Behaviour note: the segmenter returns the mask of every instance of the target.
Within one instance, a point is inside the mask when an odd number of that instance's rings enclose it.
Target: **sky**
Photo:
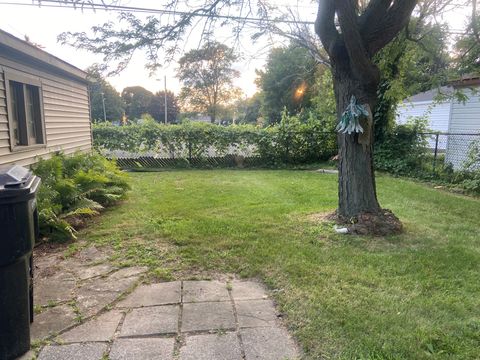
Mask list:
[[[51,8],[44,6],[31,6],[32,0],[0,0],[0,28],[22,39],[26,36],[33,42],[42,46],[44,50],[66,61],[83,70],[94,63],[102,63],[102,56],[79,50],[66,45],[62,45],[57,42],[57,36],[64,31],[89,31],[92,26],[102,24],[110,20],[115,21],[119,13],[100,10],[94,11],[87,8],[83,10],[68,8]],[[167,89],[179,94],[181,85],[175,76],[176,63],[167,64],[151,76],[145,68],[142,53],[137,53],[126,70],[119,75],[106,78],[120,93],[124,87],[140,85],[153,92],[164,89],[164,78],[166,75]],[[268,49],[274,46],[280,46],[285,43],[285,39],[265,37],[256,42],[252,42],[247,33],[236,46],[236,50],[242,54],[241,60],[233,66],[241,73],[241,77],[235,80],[235,84],[241,88],[246,96],[252,96],[256,90],[254,81],[256,77],[255,70],[264,68]],[[302,20],[313,21],[315,17],[315,4],[308,0],[301,3],[284,0],[271,0],[285,12],[291,3]],[[456,29],[462,29],[465,22],[465,11],[459,9],[446,16],[451,28]],[[162,1],[142,0],[122,0],[120,5],[161,8]],[[198,47],[199,41],[195,30],[184,45],[185,51]],[[222,29],[216,33],[217,38],[222,42],[230,46],[234,45],[230,37],[225,34],[230,34],[228,30]],[[28,4],[29,6],[12,5],[12,3]]]
[[[102,63],[102,56],[79,50],[66,45],[62,45],[57,42],[57,36],[64,31],[89,31],[92,26],[102,24],[110,20],[116,20],[119,13],[99,10],[95,11],[87,8],[82,11],[69,8],[50,8],[43,6],[22,6],[3,3],[12,3],[31,4],[32,0],[0,0],[0,28],[22,39],[28,36],[29,40],[42,46],[44,50],[66,61],[79,68],[84,69],[94,63]],[[154,92],[164,88],[164,77],[166,76],[168,90],[179,93],[181,85],[175,76],[176,64],[168,64],[151,76],[145,68],[142,53],[137,53],[126,70],[119,75],[106,79],[120,92],[126,86],[140,85]],[[236,48],[242,55],[241,61],[235,64],[234,68],[240,71],[241,76],[235,80],[235,85],[239,86],[247,96],[253,95],[257,89],[254,83],[256,77],[255,70],[263,68],[266,60],[266,45],[269,41],[278,46],[286,41],[282,39],[265,39],[254,45],[246,35],[243,40]],[[142,0],[123,0],[120,4],[130,6],[160,7],[161,2],[157,2]],[[199,42],[195,32],[184,45],[186,50],[198,47]],[[314,18],[315,6],[308,5],[301,8],[305,17]],[[229,46],[233,45],[231,38],[219,35],[220,41]]]

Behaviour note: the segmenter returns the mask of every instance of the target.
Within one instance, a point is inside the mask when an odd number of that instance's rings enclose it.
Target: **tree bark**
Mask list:
[[[350,0],[319,0],[315,30],[329,56],[333,75],[338,121],[345,110],[352,96],[356,97],[358,103],[368,105],[373,114],[377,99],[376,93],[380,82],[380,72],[373,60],[374,55],[392,40],[406,24],[418,0],[393,1],[389,0],[371,0],[367,8],[362,15],[358,15],[357,3]],[[364,129],[364,134],[338,134],[339,158],[339,196],[338,215],[346,219],[362,217],[366,213],[374,214],[377,219],[393,220],[395,230],[401,228],[399,221],[393,216],[388,216],[383,213],[377,200],[373,164],[373,140],[374,136],[373,119],[371,121],[359,120]]]
[[[377,199],[375,183],[375,176],[373,166],[373,123],[363,122],[364,132],[370,133],[368,144],[364,145],[359,143],[359,134],[338,134],[339,158],[338,168],[339,172],[339,192],[338,215],[347,218],[355,217],[363,213],[379,213],[381,209]],[[334,86],[337,108],[337,115],[339,119],[350,101],[352,94],[356,97],[358,104],[368,104],[372,112],[376,104],[376,92],[378,85],[378,80],[371,81],[366,83],[353,75],[347,63],[333,63]]]

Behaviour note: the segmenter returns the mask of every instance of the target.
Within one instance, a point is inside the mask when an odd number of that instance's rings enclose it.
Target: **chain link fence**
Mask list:
[[[337,153],[337,133],[321,131],[284,131],[263,132],[244,139],[226,138],[229,142],[226,147],[224,143],[219,147],[213,137],[212,143],[208,144],[204,141],[197,142],[198,138],[191,140],[187,137],[176,139],[174,146],[168,142],[163,142],[160,137],[153,150],[138,152],[102,147],[98,148],[102,155],[110,159],[115,159],[118,165],[123,169],[143,169],[190,167],[260,167],[265,166],[272,167],[284,165],[300,165],[316,163],[327,161]]]
[[[433,155],[432,165],[433,171],[442,166],[451,166],[455,170],[463,170],[467,165],[472,169],[480,168],[480,158],[478,158],[478,150],[480,146],[480,133],[424,133],[422,134],[425,138],[427,150]]]

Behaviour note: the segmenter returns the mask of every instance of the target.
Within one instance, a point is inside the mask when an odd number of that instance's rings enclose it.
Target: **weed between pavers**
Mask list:
[[[79,325],[84,319],[84,318],[78,305],[77,301],[74,299],[67,303],[72,309],[75,315],[74,321],[75,320]]]

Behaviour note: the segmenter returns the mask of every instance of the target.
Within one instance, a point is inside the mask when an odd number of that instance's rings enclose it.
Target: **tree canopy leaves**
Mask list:
[[[232,102],[239,96],[239,89],[233,86],[233,79],[239,76],[239,72],[232,67],[234,62],[239,58],[230,47],[215,41],[204,44],[203,48],[191,50],[183,55],[178,62],[179,66],[177,72],[177,76],[183,84],[180,95],[180,99],[185,110],[204,112],[210,116],[212,122],[215,122],[220,105],[224,105]]]
[[[126,114],[129,119],[136,119],[140,118],[142,114],[147,113],[154,94],[148,90],[140,86],[131,86],[123,89],[122,93],[122,97],[126,105]]]
[[[289,113],[294,114],[300,112],[304,108],[309,106],[314,93],[312,89],[315,79],[317,68],[317,63],[307,50],[292,43],[288,47],[276,48],[272,49],[269,53],[265,69],[257,71],[257,78],[256,83],[262,94],[262,116],[270,123],[275,123],[280,121],[282,111],[285,107]]]
[[[148,108],[148,112],[157,122],[161,123],[165,123],[165,91],[156,92],[152,98]],[[173,92],[167,91],[166,95],[167,99],[167,122],[172,123],[177,122],[177,119],[179,111],[179,107],[178,103],[177,98]]]
[[[98,66],[93,65],[86,70],[88,77],[91,82],[89,86],[89,90],[91,111],[91,119],[97,121],[104,121],[103,100],[105,103],[105,111],[106,119],[111,121],[120,120],[125,109],[125,105],[120,95],[111,84],[106,81],[99,70]]]

